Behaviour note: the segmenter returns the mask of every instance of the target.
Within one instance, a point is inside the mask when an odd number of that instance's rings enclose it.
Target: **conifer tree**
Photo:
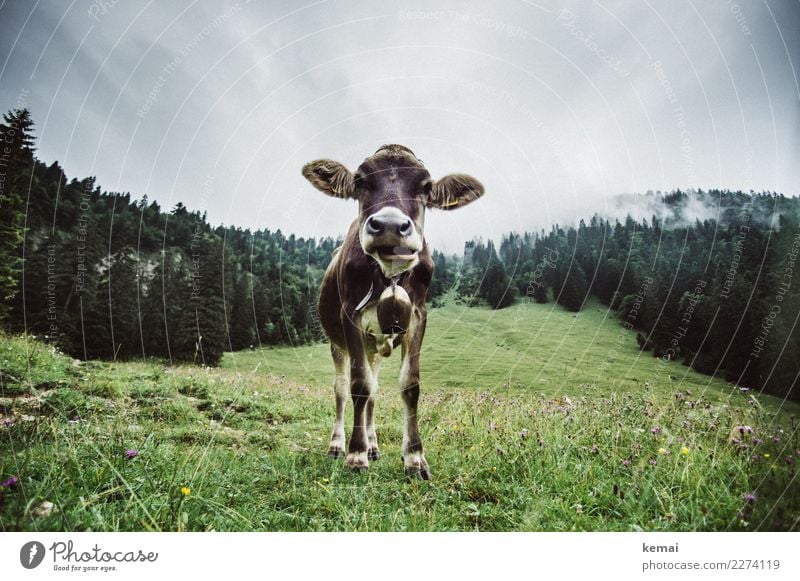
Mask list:
[[[24,213],[24,203],[32,177],[34,154],[33,122],[27,109],[17,109],[3,116],[4,121],[0,126],[0,324],[7,320],[10,302],[18,292],[22,260],[21,253],[21,244],[23,236]]]

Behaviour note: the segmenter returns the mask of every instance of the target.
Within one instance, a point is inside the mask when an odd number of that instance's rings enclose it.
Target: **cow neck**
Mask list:
[[[371,300],[375,292],[376,285],[379,289],[377,296],[382,294],[385,289],[391,286],[402,286],[408,277],[409,270],[404,271],[393,278],[387,278],[376,261],[370,257],[371,274],[372,274],[370,287],[366,294],[355,308],[356,313],[361,311]]]

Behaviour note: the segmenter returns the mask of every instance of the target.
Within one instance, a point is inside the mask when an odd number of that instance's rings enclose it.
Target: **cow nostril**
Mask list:
[[[384,231],[384,226],[380,221],[373,217],[368,219],[366,226],[368,233],[375,235],[375,234],[379,234]]]
[[[412,224],[411,220],[406,220],[405,222],[400,225],[399,231],[401,235],[405,236],[411,233],[412,229]]]

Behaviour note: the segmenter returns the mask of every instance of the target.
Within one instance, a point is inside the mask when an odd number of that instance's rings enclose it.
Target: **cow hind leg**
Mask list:
[[[344,416],[346,403],[349,391],[349,380],[347,372],[348,367],[347,362],[347,355],[340,349],[334,345],[331,345],[331,351],[335,367],[334,388],[336,408],[335,409],[335,418],[328,451],[328,456],[332,458],[341,458],[345,456],[345,447]]]

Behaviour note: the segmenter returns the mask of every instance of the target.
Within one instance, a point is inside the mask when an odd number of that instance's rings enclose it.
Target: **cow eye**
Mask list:
[[[432,183],[431,181],[427,181],[421,185],[420,191],[425,197],[430,196],[432,189]]]

